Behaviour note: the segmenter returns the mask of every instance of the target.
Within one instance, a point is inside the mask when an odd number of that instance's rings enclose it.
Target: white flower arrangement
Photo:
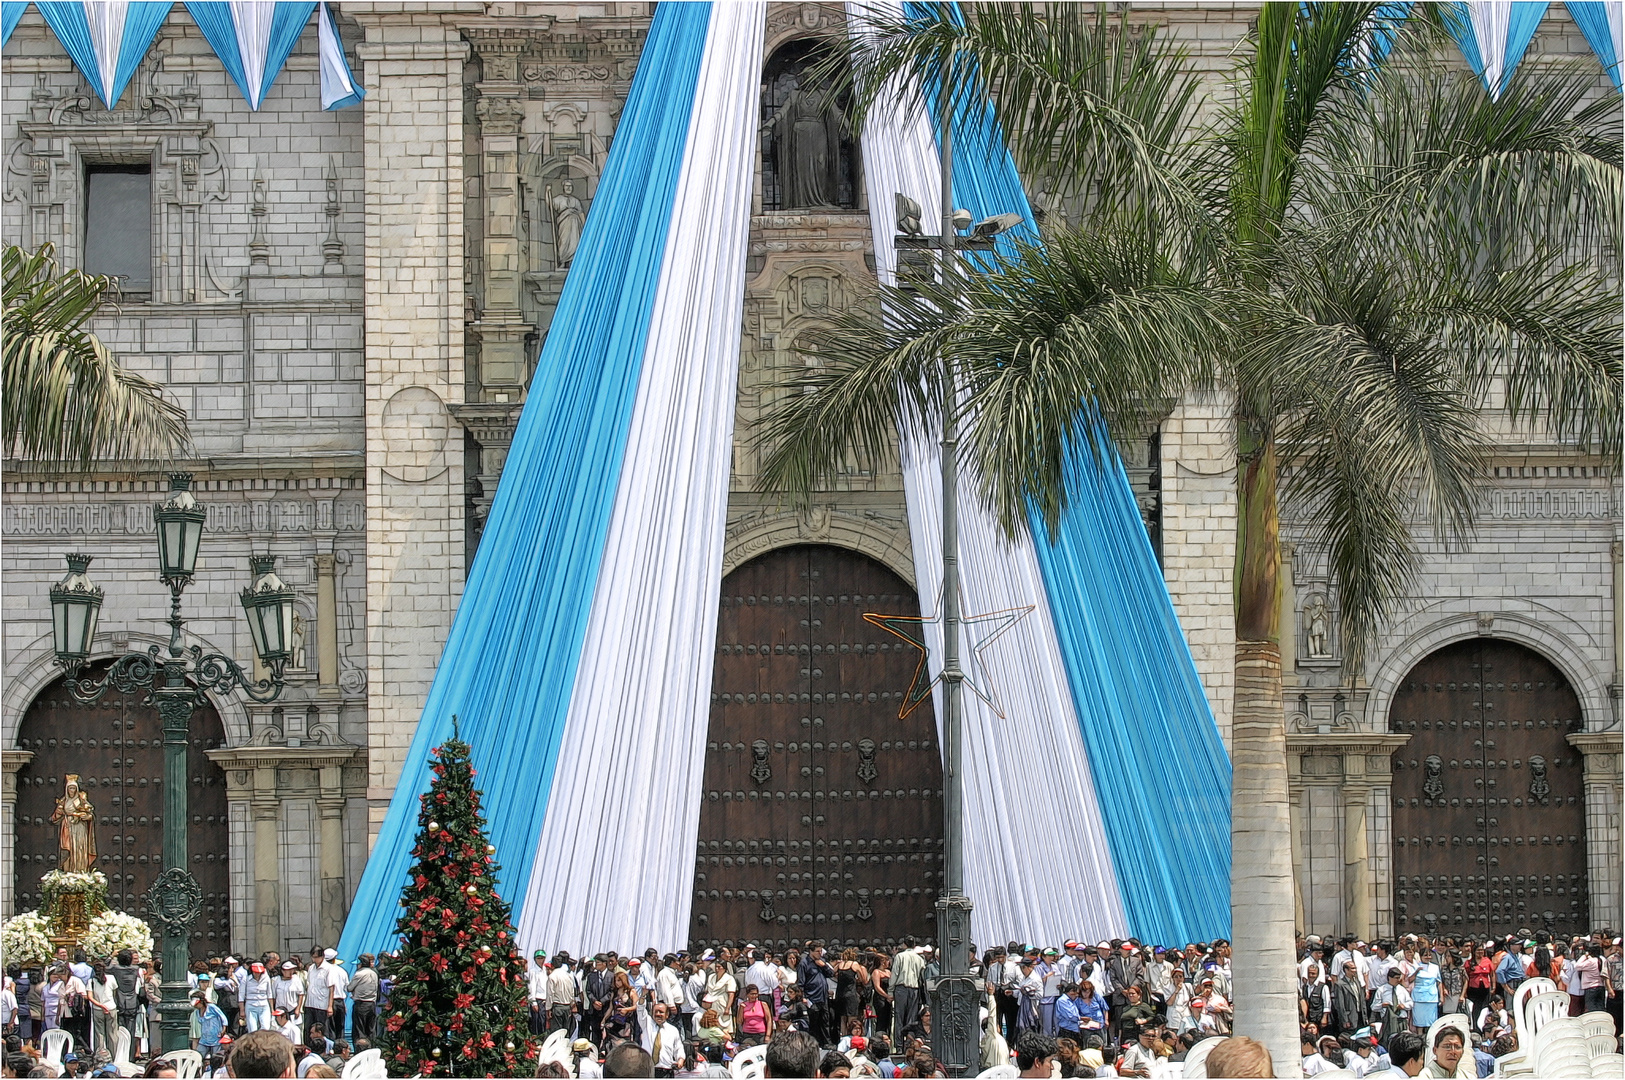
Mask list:
[[[108,882],[106,877],[99,869],[88,872],[72,872],[52,870],[41,877],[41,885],[48,891],[59,893],[86,893],[100,890],[105,892]]]
[[[49,937],[49,920],[35,911],[26,911],[0,924],[0,949],[4,952],[8,963],[14,962],[26,967],[43,966],[54,954],[54,947]]]
[[[149,925],[132,915],[109,910],[92,917],[81,944],[89,956],[100,958],[113,958],[120,950],[127,949],[138,956],[149,957],[153,955],[154,939]]]

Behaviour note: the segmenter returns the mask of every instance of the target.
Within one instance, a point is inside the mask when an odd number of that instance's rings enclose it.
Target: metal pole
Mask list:
[[[958,544],[957,383],[947,355],[941,358],[942,396],[941,468],[942,492],[944,763],[944,852],[943,891],[936,904],[941,974],[929,988],[934,1009],[933,1052],[949,1077],[972,1075],[979,1071],[981,981],[970,975],[969,921],[972,904],[963,889],[962,669],[960,663],[960,612]],[[957,275],[953,188],[952,104],[950,71],[943,69],[940,91],[940,144],[942,216],[939,265],[945,292]]]
[[[184,893],[188,881],[194,891],[197,887],[188,867],[189,844],[187,831],[189,816],[188,765],[188,742],[190,719],[196,704],[198,691],[186,683],[183,662],[177,659],[163,665],[164,686],[153,692],[164,729],[164,822],[162,838],[164,872],[159,881],[168,886],[169,894]],[[162,939],[162,1001],[160,1005],[161,1046],[164,1052],[189,1048],[189,985],[187,977],[192,917],[185,910],[189,905],[179,901],[172,910],[177,917],[164,921]]]

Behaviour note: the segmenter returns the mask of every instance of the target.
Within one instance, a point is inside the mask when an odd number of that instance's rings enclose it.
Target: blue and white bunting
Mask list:
[[[279,75],[316,6],[315,0],[297,0],[293,2],[262,3],[251,0],[187,0],[186,8],[252,109],[258,110],[275,79]]]
[[[318,9],[318,38],[322,101],[324,110],[335,110],[359,103],[365,95],[365,91],[354,79],[328,4],[322,1]]]
[[[72,2],[65,0],[36,0],[36,7],[93,90],[109,109],[114,108],[173,5],[169,2],[130,2],[126,0],[102,0],[94,3]]]
[[[1549,6],[1548,0],[1468,0],[1445,4],[1447,25],[1471,67],[1479,75],[1492,96],[1498,98],[1515,71]]]
[[[12,33],[24,14],[28,5],[27,0],[5,0],[0,6],[0,47],[8,42]]]

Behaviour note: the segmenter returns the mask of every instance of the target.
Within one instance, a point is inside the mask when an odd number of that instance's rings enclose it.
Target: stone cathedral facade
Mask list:
[[[333,944],[406,753],[650,24],[650,3],[343,2],[337,17],[366,99],[360,107],[321,111],[313,28],[258,112],[251,112],[182,8],[176,7],[116,110],[103,109],[32,9],[4,50],[4,240],[55,246],[65,266],[86,265],[89,217],[110,184],[147,200],[149,229],[131,239],[151,273],[131,275],[95,328],[124,364],[161,382],[192,416],[194,491],[210,512],[198,579],[185,598],[191,641],[249,662],[253,651],[236,601],[252,554],[270,554],[300,597],[300,646],[285,693],[271,706],[220,697],[194,724],[192,859],[206,896],[198,955]],[[1302,927],[1320,933],[1615,923],[1620,904],[1621,513],[1617,475],[1568,446],[1507,440],[1494,461],[1481,530],[1466,550],[1431,549],[1415,602],[1383,634],[1362,673],[1347,670],[1335,632],[1337,596],[1304,522],[1283,524],[1283,636]],[[0,518],[5,589],[0,909],[30,909],[55,850],[45,818],[66,772],[89,776],[115,905],[137,908],[159,848],[157,823],[143,813],[160,752],[134,700],[80,707],[65,696],[52,663],[47,591],[71,550],[96,556],[90,573],[107,591],[97,643],[105,658],[161,640],[167,598],[155,575],[151,510],[165,484],[160,471],[111,462],[72,476],[7,460]],[[765,136],[750,242],[725,575],[786,547],[877,566],[916,586],[900,475],[853,473],[799,513],[757,494],[753,425],[798,365],[797,339],[853,302],[874,275],[867,192],[854,166],[827,207],[789,206]],[[1130,473],[1219,726],[1229,735],[1235,458],[1217,402],[1182,401],[1129,456]],[[772,3],[763,47],[764,120],[782,100],[777,82],[823,37],[845,33],[841,5]],[[1136,4],[1135,17],[1169,24],[1217,81],[1252,19],[1251,4]],[[1526,61],[1592,55],[1561,5],[1552,6]]]

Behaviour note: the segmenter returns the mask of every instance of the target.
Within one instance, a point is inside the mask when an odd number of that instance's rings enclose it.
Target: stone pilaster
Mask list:
[[[342,766],[335,764],[319,768],[320,792],[317,802],[320,815],[320,886],[318,928],[318,940],[330,946],[336,943],[342,933],[347,909],[347,894],[344,870],[343,845],[343,812],[345,804],[342,780]]]
[[[1609,731],[1576,733],[1568,736],[1568,741],[1584,755],[1584,792],[1586,819],[1587,863],[1591,925],[1595,927],[1617,926],[1623,900],[1620,859],[1619,855],[1625,835],[1622,831],[1621,817],[1623,805],[1621,756],[1624,751],[1621,729],[1617,726]]]
[[[1371,932],[1371,907],[1367,815],[1370,787],[1365,775],[1365,756],[1362,749],[1344,755],[1343,805],[1344,821],[1344,871],[1343,876],[1345,932],[1367,937]]]
[[[408,18],[364,11],[356,13],[367,34],[358,50],[367,67],[364,137],[366,208],[365,306],[367,491],[367,620],[369,752],[369,836],[375,835],[393,793],[437,665],[464,583],[464,470],[461,433],[449,411],[464,395],[463,154],[463,72],[468,50],[455,27],[443,24],[427,6]]]
[[[335,556],[329,552],[317,554],[314,558],[317,581],[317,654],[318,681],[320,690],[338,690],[339,665],[336,592],[335,583]]]
[[[253,950],[258,953],[281,948],[281,879],[279,869],[279,803],[276,792],[276,768],[272,765],[255,767],[253,779],[254,791],[251,803],[253,821],[254,921]]]
[[[15,813],[17,798],[17,773],[31,762],[34,756],[32,752],[8,749],[0,759],[0,867],[5,868],[0,873],[0,918],[7,918],[17,913],[13,910],[16,887],[16,871],[15,850],[16,830]]]

